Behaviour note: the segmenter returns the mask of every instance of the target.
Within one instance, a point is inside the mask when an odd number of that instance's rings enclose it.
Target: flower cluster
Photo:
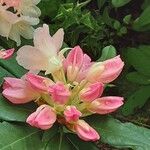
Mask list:
[[[32,39],[33,33],[34,30],[32,26],[35,25],[37,25],[39,22],[38,16],[39,17],[41,13],[39,9],[36,5],[41,1],[39,0],[0,0],[0,35],[4,37],[9,38],[13,40],[19,45],[21,44],[20,36],[21,36],[27,39]]]
[[[123,98],[115,96],[102,96],[104,89],[105,84],[111,82],[117,78],[121,72],[124,65],[123,61],[121,60],[120,56],[101,62],[93,62],[88,55],[83,53],[82,49],[79,46],[73,47],[66,57],[63,56],[64,50],[59,51],[61,48],[63,41],[64,34],[63,29],[60,29],[52,36],[49,35],[49,29],[47,25],[42,25],[44,26],[35,30],[34,39],[34,46],[24,46],[18,50],[17,55],[17,60],[19,64],[31,71],[24,76],[24,77],[20,79],[6,77],[3,87],[3,94],[7,99],[13,103],[17,104],[26,103],[32,101],[36,102],[39,106],[36,111],[31,114],[27,119],[26,122],[32,126],[45,130],[51,128],[56,121],[65,126],[70,130],[78,135],[82,139],[86,141],[97,141],[100,137],[96,130],[83,120],[83,116],[84,117],[94,114],[98,114],[102,115],[107,114],[113,112],[119,108],[123,103]],[[34,73],[43,70],[47,76],[44,77]]]

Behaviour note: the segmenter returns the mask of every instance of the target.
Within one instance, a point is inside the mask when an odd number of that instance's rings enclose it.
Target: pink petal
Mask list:
[[[0,53],[0,58],[5,59],[9,59],[13,54],[14,53],[14,49],[10,49],[8,50],[1,50]]]
[[[9,100],[11,102],[15,104],[20,104],[27,103],[37,98],[38,97],[35,93],[35,96],[32,92],[31,94],[30,92],[23,89],[17,89],[10,88],[6,89],[2,92],[3,96]]]
[[[34,44],[36,48],[40,51],[42,55],[49,57],[52,57],[57,55],[57,49],[52,37],[50,35],[49,30],[49,26],[45,24],[44,23],[43,27],[40,27],[35,30],[34,35]]]
[[[91,103],[91,106],[90,111],[100,114],[107,114],[113,112],[119,108],[119,107],[123,105],[123,97],[109,96],[108,97],[104,97],[97,99]]]
[[[41,91],[48,92],[48,87],[53,84],[54,84],[53,81],[47,78],[37,75],[30,73],[29,72],[26,76],[26,80],[30,83],[32,87],[36,89]]]
[[[96,83],[91,84],[81,91],[80,96],[81,100],[85,101],[86,102],[91,102],[102,95],[103,91],[103,87],[104,85],[102,83],[98,82]]]
[[[64,38],[64,31],[61,27],[52,37],[53,39],[53,43],[54,41],[57,51],[58,52],[59,52],[62,46]]]
[[[93,129],[90,125],[89,127],[89,123],[88,125],[84,120],[79,120],[75,126],[75,131],[80,138],[85,141],[96,141],[100,139],[100,138],[99,134],[94,130],[96,129]]]
[[[101,75],[99,81],[103,83],[107,83],[111,82],[117,78],[120,74],[123,68],[124,64],[125,63],[121,60],[120,56],[115,56],[117,57],[104,61],[103,63],[105,67],[104,71]]]
[[[41,70],[45,71],[48,67],[48,62],[47,57],[46,57],[37,49],[31,46],[24,46],[22,47],[18,50],[16,59],[19,64],[20,65],[24,67],[25,69],[32,70]]]
[[[78,46],[77,46],[73,48],[69,53],[67,57],[64,62],[64,66],[67,70],[68,65],[69,66],[79,67],[77,68],[81,67],[83,60],[83,53],[82,49]]]
[[[82,114],[80,111],[79,112],[75,106],[67,106],[64,112],[64,115],[67,122],[76,122]]]

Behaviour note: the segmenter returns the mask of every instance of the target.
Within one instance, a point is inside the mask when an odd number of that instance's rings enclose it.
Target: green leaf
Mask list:
[[[132,16],[130,13],[129,15],[127,15],[123,18],[123,22],[126,24],[129,24]]]
[[[114,46],[110,45],[111,46],[107,46],[102,49],[102,54],[100,58],[99,60],[98,58],[98,61],[102,61],[112,58],[116,56],[116,50]]]
[[[14,56],[10,59],[6,61],[7,60],[2,60],[1,58],[0,62],[0,66],[2,67],[9,72],[10,72],[10,74],[14,75],[16,77],[21,77],[28,71],[26,70],[20,66],[19,65],[16,60],[16,54],[14,54]]]
[[[51,18],[55,17],[59,8],[59,7],[61,3],[61,1],[59,0],[55,1],[57,0],[43,0],[45,1],[41,1],[38,6],[40,9],[42,13],[42,17],[49,16]]]
[[[144,86],[146,87],[142,87],[134,93],[128,98],[126,103],[124,105],[122,109],[122,113],[125,115],[128,115],[134,113],[135,108],[141,108],[146,102],[150,96],[150,86]]]
[[[89,123],[100,133],[102,142],[107,143],[115,147],[120,148],[130,148],[134,150],[149,150],[150,146],[150,131],[149,129],[137,126],[131,123],[122,123],[118,120],[114,119],[110,117],[101,118],[101,120],[99,116],[94,116],[93,119],[89,119]]]
[[[15,105],[8,102],[8,100],[6,100],[0,93],[0,120],[10,121],[14,121],[25,122],[26,119],[33,110],[31,108],[31,110],[26,108],[26,107],[19,105]]]
[[[16,125],[4,122],[3,122],[1,123],[0,124],[0,150],[33,150],[41,150],[42,146],[42,144],[40,138],[40,133],[41,131],[37,129],[28,127],[26,126]]]
[[[100,148],[96,147],[96,144],[91,142],[86,142],[82,140],[76,135],[71,134],[67,134],[67,138],[74,148],[76,150],[84,150],[86,146],[89,150],[100,150],[98,149]]]
[[[123,26],[120,30],[119,32],[122,34],[126,34],[127,32],[127,28]]]
[[[115,20],[114,25],[113,24],[114,29],[119,30],[121,26],[120,22],[117,20]]]
[[[140,73],[146,76],[150,76],[150,63],[149,59],[150,53],[149,48],[150,50],[150,46],[143,46],[145,47],[133,48],[129,48],[126,53],[127,57],[127,61]]]
[[[44,150],[74,150],[72,146],[67,139],[65,135],[57,134],[51,139],[50,140],[44,148]]]
[[[148,6],[142,13],[139,18],[135,20],[133,25],[133,29],[137,31],[145,31],[150,30],[150,6]]]
[[[0,66],[0,86],[1,86],[3,82],[3,78],[8,76],[9,77],[13,77],[13,75],[11,74],[6,70]]]
[[[100,9],[101,9],[105,3],[107,1],[105,0],[97,0],[99,10]]]
[[[121,7],[125,5],[131,1],[132,0],[112,0],[112,5],[115,7]]]
[[[149,85],[150,83],[150,77],[147,77],[137,72],[132,72],[127,74],[127,79],[131,82],[144,85]]]

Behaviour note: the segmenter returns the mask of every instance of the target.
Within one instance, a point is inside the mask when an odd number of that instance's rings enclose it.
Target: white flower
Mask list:
[[[52,73],[59,69],[62,65],[62,59],[60,56],[60,55],[59,51],[62,46],[63,43],[64,33],[63,29],[59,29],[53,36],[50,36],[49,32],[49,28],[48,25],[44,24],[43,27],[40,27],[35,30],[34,37],[34,47],[32,46],[26,45],[28,46],[24,46],[18,50],[17,55],[17,60],[20,65],[29,70],[33,70],[34,71],[39,70],[46,71],[45,75],[46,74]]]

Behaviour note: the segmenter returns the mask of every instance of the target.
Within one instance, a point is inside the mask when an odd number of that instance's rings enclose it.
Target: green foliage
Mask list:
[[[112,5],[115,7],[121,7],[125,5],[131,1],[132,0],[112,0]]]
[[[93,117],[93,121],[91,118],[90,121],[89,121],[92,126],[99,132],[101,136],[101,140],[105,143],[107,143],[115,147],[120,148],[130,148],[134,150],[149,150],[150,144],[149,142],[150,132],[149,130],[145,128],[139,127],[131,123],[122,123],[119,121],[110,117],[102,118],[100,119],[98,115],[97,117]]]
[[[99,60],[98,58],[98,61],[102,61],[112,58],[116,56],[116,50],[114,46],[110,45],[111,46],[107,46],[102,49],[102,54],[100,58]]]
[[[3,150],[26,150],[30,148],[30,150],[41,150],[42,144],[41,146],[40,137],[40,133],[41,131],[37,129],[25,126],[20,125],[12,124],[6,122],[2,122],[1,124],[0,122],[0,149]]]
[[[146,102],[150,97],[150,60],[149,62],[150,54],[150,46],[141,46],[138,48],[128,48],[127,52],[126,53],[126,58],[129,64],[133,66],[136,71],[130,72],[126,75],[127,80],[134,84],[137,84],[138,86],[135,91],[128,95],[130,96],[127,97],[127,101],[123,107],[122,112],[125,115],[133,114],[135,109],[137,108],[141,108]]]
[[[134,22],[133,27],[134,30],[139,31],[145,31],[150,30],[150,7],[148,4],[148,7],[144,9],[144,10],[140,16],[139,15],[139,19],[138,17]]]

